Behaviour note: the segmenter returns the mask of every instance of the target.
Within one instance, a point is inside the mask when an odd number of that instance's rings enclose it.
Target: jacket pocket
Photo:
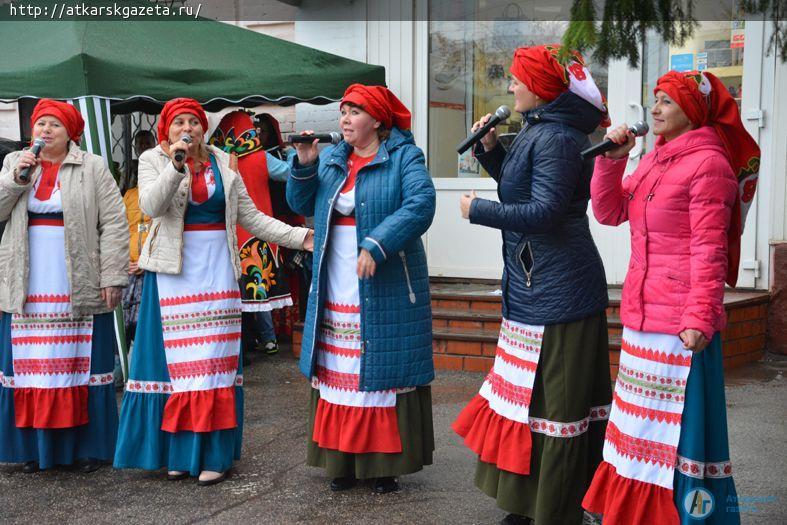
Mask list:
[[[154,250],[154,245],[157,239],[158,232],[161,226],[161,221],[159,221],[155,226],[151,234],[150,235],[150,246],[148,255],[152,257]]]
[[[523,270],[525,277],[525,283],[528,288],[532,287],[532,279],[535,263],[531,243],[529,240],[520,245],[517,251],[517,258]]]
[[[667,269],[665,273],[665,277],[670,280],[674,281],[684,286],[688,287],[690,284],[688,278],[687,280],[687,275],[684,274],[671,269]]]
[[[416,304],[416,297],[413,290],[408,266],[405,252],[406,251],[402,250],[398,252],[402,262],[406,281],[408,289],[408,294],[409,300],[411,304]]]

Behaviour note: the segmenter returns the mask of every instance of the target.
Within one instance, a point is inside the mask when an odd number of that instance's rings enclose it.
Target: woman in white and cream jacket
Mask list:
[[[82,151],[78,146],[85,123],[75,106],[44,98],[38,102],[31,118],[31,135],[45,143],[38,158],[29,150],[11,153],[5,159],[0,175],[0,220],[9,220],[0,247],[0,463],[22,463],[25,474],[60,465],[75,464],[83,473],[91,472],[113,457],[118,421],[113,378],[115,339],[112,312],[127,281],[128,255],[128,229],[119,190],[102,157]]]
[[[160,145],[144,153],[139,160],[140,209],[153,220],[138,263],[146,272],[129,382],[123,400],[115,466],[119,468],[167,469],[170,481],[199,475],[199,485],[210,485],[223,481],[234,460],[239,458],[242,433],[243,398],[240,353],[241,300],[238,285],[240,266],[236,229],[238,223],[255,236],[293,249],[313,249],[313,231],[303,228],[294,228],[259,212],[250,198],[240,176],[230,168],[230,155],[203,143],[208,119],[197,101],[180,97],[167,103],[160,114],[158,129]],[[264,279],[270,262],[249,257],[245,259],[243,264],[258,264]],[[178,152],[185,153],[185,159],[179,159]]]

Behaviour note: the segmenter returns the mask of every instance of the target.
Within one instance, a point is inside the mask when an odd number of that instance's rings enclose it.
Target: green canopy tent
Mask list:
[[[216,111],[229,106],[252,107],[268,103],[287,105],[303,102],[325,104],[339,100],[347,86],[353,83],[385,84],[385,68],[355,61],[209,19],[157,18],[148,17],[131,20],[75,17],[50,21],[48,16],[63,3],[45,1],[34,4],[43,9],[44,18],[36,20],[11,14],[12,4],[0,6],[0,39],[3,59],[0,63],[0,102],[42,98],[66,100],[79,108],[87,123],[81,148],[102,156],[111,167],[111,115],[135,112],[158,113],[164,102],[174,97],[189,97],[200,101],[207,111]],[[118,343],[124,361],[125,355],[122,314],[118,311],[116,317]],[[121,3],[127,6],[150,6],[139,1],[115,2],[91,1],[90,7],[109,6]]]
[[[355,61],[213,20],[93,20],[81,19],[52,21],[10,20],[8,5],[0,7],[0,30],[3,59],[0,63],[0,100],[15,100],[26,97],[45,97],[63,99],[88,96],[108,98],[113,114],[137,111],[156,113],[165,101],[178,96],[191,97],[201,102],[207,111],[216,111],[228,106],[250,107],[268,103],[286,105],[302,102],[323,104],[338,100],[350,83],[385,84],[384,68]]]

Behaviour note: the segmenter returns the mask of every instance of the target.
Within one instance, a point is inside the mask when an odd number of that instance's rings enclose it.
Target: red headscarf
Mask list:
[[[208,121],[207,116],[201,105],[196,100],[189,98],[178,98],[168,101],[164,106],[160,114],[157,130],[159,142],[168,142],[169,138],[169,127],[176,116],[186,113],[195,115],[199,120],[202,126],[204,134],[208,132]]]
[[[723,143],[733,171],[739,183],[739,191],[733,211],[728,236],[728,270],[726,282],[732,286],[736,284],[740,254],[740,240],[747,211],[751,204],[757,184],[760,160],[760,148],[743,126],[736,102],[723,83],[711,73],[695,71],[681,73],[674,71],[670,71],[658,79],[654,94],[661,90],[677,103],[695,126],[709,126],[713,127]],[[663,138],[659,136],[659,141],[663,143]]]
[[[76,107],[70,104],[50,99],[40,99],[33,111],[31,118],[31,130],[34,126],[36,121],[42,116],[51,116],[57,118],[65,127],[71,140],[78,143],[84,129],[84,120]]]
[[[360,84],[354,84],[349,86],[345,92],[341,104],[348,102],[359,106],[387,128],[397,127],[402,130],[409,130],[411,126],[411,113],[397,97],[387,88],[383,86],[367,86]]]
[[[571,91],[601,111],[603,115],[600,126],[607,127],[611,125],[604,97],[594,82],[582,56],[578,51],[571,51],[568,65],[561,64],[557,59],[561,49],[561,44],[550,44],[541,46],[521,47],[515,51],[510,71],[517,79],[525,84],[529,90],[545,101],[550,102],[566,91]]]

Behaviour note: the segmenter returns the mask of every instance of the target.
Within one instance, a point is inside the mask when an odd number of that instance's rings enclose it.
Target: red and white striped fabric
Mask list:
[[[478,455],[481,461],[495,465],[498,469],[522,475],[530,474],[532,443],[532,432],[556,438],[573,438],[586,434],[592,421],[605,421],[609,416],[610,405],[591,407],[587,417],[577,421],[554,421],[530,416],[530,404],[544,336],[544,326],[529,325],[504,319],[502,323],[494,365],[488,374],[479,392],[461,412],[452,426],[453,430],[463,438],[466,445]]]
[[[397,390],[363,392],[358,390],[362,349],[360,322],[360,304],[357,273],[357,245],[356,228],[351,217],[335,222],[330,231],[330,240],[326,249],[326,267],[329,275],[322,325],[318,328],[316,373],[312,381],[313,387],[319,389],[320,398],[316,412],[312,439],[321,447],[351,453],[364,453],[373,452],[398,453],[402,451],[396,412]]]
[[[499,469],[524,475],[530,473],[530,460],[532,444],[529,412],[534,382],[543,340],[544,326],[536,326],[503,319],[494,364],[482,385],[479,392],[462,411],[451,427],[465,440],[465,444],[478,455],[482,461],[496,465]],[[553,422],[532,421],[539,431],[543,422],[545,432],[560,432]],[[587,427],[587,423],[578,422],[572,431],[577,432]]]
[[[683,348],[683,344],[678,336],[665,334],[642,332],[624,328],[622,342],[618,376],[616,382],[610,419],[607,428],[603,454],[604,459],[583,502],[583,506],[591,510],[605,508],[604,499],[612,486],[618,495],[627,494],[631,497],[617,497],[633,507],[641,505],[649,507],[654,523],[678,523],[678,517],[673,500],[674,473],[678,460],[677,450],[680,436],[687,380],[691,366],[692,352]],[[633,512],[637,509],[620,509],[624,513]]]
[[[170,432],[187,431],[206,432],[237,427],[235,388],[240,351],[241,323],[241,302],[239,289],[234,277],[224,228],[207,229],[202,225],[192,231],[187,225],[184,237],[183,270],[179,275],[157,274],[164,346],[172,392],[165,406],[161,429]]]
[[[69,428],[86,424],[88,420],[87,400],[90,381],[93,317],[71,318],[70,292],[65,259],[64,227],[62,219],[31,219],[28,228],[29,264],[28,292],[23,314],[12,315],[11,337],[14,377],[8,380],[13,384],[16,426],[22,428]],[[34,213],[62,213],[56,165],[36,182],[37,190],[29,192],[28,209]],[[41,189],[45,181],[47,188]]]

